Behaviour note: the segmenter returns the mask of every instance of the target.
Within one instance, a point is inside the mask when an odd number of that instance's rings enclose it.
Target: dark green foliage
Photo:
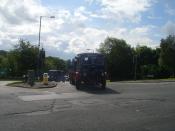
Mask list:
[[[169,77],[170,75],[170,70],[174,72],[175,68],[175,59],[174,55],[175,51],[175,47],[173,42],[175,41],[173,36],[170,36],[166,39],[161,40],[161,44],[160,48],[155,48],[157,49],[146,47],[148,46],[137,46],[136,48],[132,48],[123,40],[108,37],[104,42],[105,43],[101,43],[100,48],[97,50],[102,53],[106,56],[107,60],[107,70],[110,77],[110,79],[114,80],[133,79],[136,77],[137,79],[154,78],[162,78]]]
[[[63,60],[57,57],[53,57],[49,56],[50,57],[46,57],[45,62],[45,70],[47,71],[52,69],[53,70],[64,70],[65,72],[66,68],[66,62]]]
[[[160,48],[150,48],[146,46],[138,46],[135,48],[131,48],[124,40],[110,37],[106,38],[104,42],[100,44],[100,48],[97,50],[106,56],[107,64],[107,69],[108,75],[111,80],[119,80],[134,79],[136,73],[137,79],[154,78],[164,78],[174,76],[175,72],[175,36],[169,36],[165,39],[161,39]],[[45,58],[45,54],[44,50],[40,51],[40,56],[38,53],[38,47],[32,45],[29,41],[19,40],[19,43],[15,46],[13,50],[9,51],[0,50],[0,78],[11,77],[20,77],[24,74],[26,74],[27,70],[35,70],[36,72],[38,60],[40,64],[39,66],[42,71],[55,70],[60,70],[67,71],[71,66],[70,60],[66,61],[63,60],[58,57],[52,57],[50,56]]]
[[[39,51],[37,46],[32,45],[29,41],[25,41],[21,39],[18,43],[19,44],[15,45],[14,49],[8,52],[4,51],[0,51],[0,78],[4,78],[7,77],[11,78],[15,77],[22,77],[22,75],[26,74],[28,70],[35,70],[36,72],[37,66],[37,62],[39,62],[39,67],[41,70],[45,69],[43,70],[47,71],[51,69],[64,70],[66,69],[66,65],[65,61],[59,58],[53,57],[47,57],[45,60],[45,54],[44,50],[42,50],[40,51],[40,55],[38,55],[38,51]]]
[[[172,35],[168,36],[166,39],[162,39],[160,45],[161,49],[159,63],[160,65],[165,67],[171,72],[174,77],[175,73],[175,36],[170,36]]]
[[[145,78],[150,77],[154,78],[157,77],[157,73],[158,75],[160,70],[158,64],[159,52],[160,52],[158,48],[157,49],[153,49],[146,46],[137,46],[135,50],[135,54],[137,57],[137,78]]]
[[[0,56],[6,56],[7,55],[7,51],[1,50],[0,51]]]
[[[133,63],[133,55],[131,47],[123,40],[118,39],[114,38],[109,38],[109,37],[103,42],[105,43],[101,43],[100,47],[99,52],[103,53],[106,56],[107,60],[107,70],[109,74],[111,79],[116,80],[116,79],[120,80],[124,79],[128,79],[132,77]]]
[[[153,64],[157,65],[158,63],[159,54],[157,54],[158,49],[153,49],[146,46],[137,46],[135,50],[136,50],[136,54],[138,57],[138,62],[140,65],[144,65]]]
[[[16,47],[12,54],[14,53],[16,60],[19,63],[17,63],[19,67],[18,69],[19,69],[18,71],[20,75],[25,74],[27,70],[31,70],[32,69],[36,70],[37,58],[36,60],[38,53],[38,49],[37,47],[30,44],[30,42],[22,40],[20,40],[18,45]]]
[[[1,54],[0,57],[0,77],[5,78],[7,75],[8,70],[7,63],[8,65],[8,60],[6,56],[7,55]]]
[[[8,63],[7,65],[8,69],[8,75],[13,76],[22,76],[22,75],[27,73],[27,70],[34,69],[35,71],[36,67],[37,57],[38,52],[38,48],[35,46],[31,45],[29,41],[25,41],[21,39],[17,45],[15,45],[15,48],[13,50],[9,51],[7,55]]]

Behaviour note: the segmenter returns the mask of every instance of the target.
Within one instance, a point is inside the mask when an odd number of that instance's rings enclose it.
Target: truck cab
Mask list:
[[[98,85],[103,89],[105,89],[106,85],[106,70],[105,59],[103,55],[98,53],[82,53],[80,54],[79,54],[72,60],[72,64],[71,69],[69,75],[70,79],[70,83],[76,86],[77,89],[79,89],[81,85]]]

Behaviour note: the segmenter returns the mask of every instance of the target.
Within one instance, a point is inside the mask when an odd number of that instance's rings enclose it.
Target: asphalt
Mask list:
[[[145,82],[147,83],[114,82],[108,83],[106,90],[102,90],[96,87],[82,87],[81,90],[76,90],[74,86],[72,86],[68,83],[58,83],[56,88],[31,89],[16,87],[11,87],[5,86],[9,81],[0,81],[0,131],[175,131],[175,82]]]

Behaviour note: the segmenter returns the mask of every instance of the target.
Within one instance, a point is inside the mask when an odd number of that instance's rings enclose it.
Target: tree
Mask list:
[[[161,49],[159,62],[160,66],[163,66],[169,69],[170,73],[171,71],[173,76],[175,75],[175,36],[169,35],[166,39],[162,39],[160,45],[160,49]]]
[[[7,69],[8,71],[7,65],[8,61],[6,55],[4,56],[5,55],[0,55],[0,78],[8,76],[7,75]]]
[[[156,49],[153,49],[149,47],[145,46],[140,46],[138,45],[135,50],[136,50],[136,54],[138,57],[138,63],[141,65],[156,64],[158,64],[158,59],[159,55],[157,54]]]
[[[25,41],[21,39],[18,43],[13,50],[9,51],[8,56],[7,54],[8,61],[8,65],[9,73],[14,76],[21,76],[27,72],[27,70],[33,69],[36,70],[37,66],[38,47],[32,45],[29,41]]]
[[[43,71],[43,68],[46,72],[47,71],[51,69],[60,70],[66,70],[66,62],[63,60],[57,57],[46,57],[45,59],[45,52],[43,49],[38,52],[39,51],[37,46],[32,45],[29,41],[25,41],[21,39],[14,47],[15,48],[8,52],[0,50],[0,78],[5,71],[9,77],[21,77],[22,75],[27,73],[27,70],[37,70],[37,68],[40,68],[40,71]]]
[[[155,49],[149,48],[151,47],[143,46],[138,45],[135,49],[135,54],[137,57],[137,77],[142,78],[147,77],[149,75],[153,75],[154,77],[158,75],[157,74],[159,70],[158,63],[159,53],[159,51],[160,53],[159,48]]]
[[[64,70],[65,72],[66,66],[66,62],[63,60],[57,57],[53,57],[49,56],[50,57],[46,57],[45,64],[45,70],[47,71],[52,69],[57,70]]]
[[[1,50],[0,51],[0,56],[6,56],[7,55],[7,51]]]
[[[131,78],[132,77],[133,69],[133,52],[131,48],[124,40],[120,39],[118,39],[109,37],[105,39],[104,43],[101,43],[98,51],[105,55],[107,60],[107,69],[110,76],[112,80],[118,79],[118,80]]]
[[[19,54],[13,50],[12,50],[8,53],[7,57],[8,61],[6,67],[7,65],[8,71],[8,76],[12,77],[22,75],[20,73],[20,69],[18,61]]]
[[[7,61],[6,59],[7,55],[7,51],[0,50],[0,69],[5,68]]]

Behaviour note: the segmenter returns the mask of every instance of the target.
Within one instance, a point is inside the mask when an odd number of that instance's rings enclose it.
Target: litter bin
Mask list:
[[[49,79],[48,73],[44,73],[43,76],[43,84],[48,85],[48,77]]]

